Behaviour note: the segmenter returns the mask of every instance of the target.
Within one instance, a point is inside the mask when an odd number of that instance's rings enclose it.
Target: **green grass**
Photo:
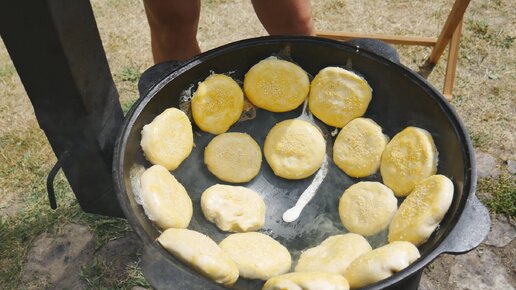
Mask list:
[[[0,217],[0,284],[2,289],[18,289],[22,282],[22,276],[27,254],[33,242],[38,235],[46,232],[55,233],[60,226],[71,223],[87,225],[94,235],[97,248],[99,248],[108,241],[122,236],[132,230],[125,219],[106,217],[84,213],[77,202],[63,174],[58,174],[54,184],[58,208],[53,211],[49,206],[45,183],[46,177],[54,160],[50,155],[49,148],[45,145],[46,139],[40,130],[32,124],[26,131],[14,132],[0,136],[0,180],[2,188],[6,189],[20,188],[26,190],[22,208],[15,216]],[[129,274],[127,280],[124,285],[132,283]],[[7,152],[15,152],[19,153],[12,156],[5,154]],[[137,271],[133,268],[131,272],[133,276],[137,276]]]
[[[56,197],[59,204],[57,209],[53,210],[49,208],[45,190],[37,190],[34,194],[33,201],[17,216],[0,220],[0,272],[0,283],[7,289],[16,289],[21,282],[21,277],[23,268],[29,248],[29,247],[37,236],[45,232],[55,232],[59,226],[72,223],[87,225],[94,235],[96,246],[98,249],[108,241],[122,236],[132,229],[125,220],[117,218],[112,218],[89,214],[83,212],[70,191],[64,177],[61,175],[56,182]],[[68,203],[68,205],[61,205],[64,203]]]
[[[121,72],[118,76],[121,81],[133,82],[137,82],[141,74],[138,69],[131,67],[124,67]]]
[[[0,80],[12,77],[16,72],[16,71],[13,65],[11,64],[6,64],[2,66],[0,66]]]
[[[492,194],[492,198],[484,198],[483,201],[492,212],[506,215],[510,217],[516,217],[516,177],[509,175],[502,175],[499,179],[485,178],[479,179],[477,190],[479,192],[487,192]]]
[[[488,43],[501,48],[507,49],[511,48],[512,45],[516,37],[508,34],[502,29],[496,30],[492,29],[487,23],[481,20],[469,20],[465,23],[472,32],[475,38],[487,41]]]
[[[474,35],[481,38],[485,38],[488,34],[488,31],[489,25],[483,21],[479,20],[470,20],[466,22],[468,23],[467,24],[472,31],[473,31]]]
[[[0,252],[0,280],[2,285],[8,289],[16,289],[17,285],[20,285],[23,266],[25,262],[25,258],[30,246],[36,237],[42,233],[55,231],[59,225],[62,225],[72,221],[70,217],[77,216],[82,214],[78,205],[74,204],[68,207],[61,206],[56,210],[51,210],[44,191],[38,188],[32,195],[32,201],[16,216],[2,219],[0,222],[1,235]],[[60,203],[71,198],[68,194],[66,183],[61,176],[55,183],[56,193],[56,198]]]
[[[130,99],[132,100],[128,100],[121,102],[121,104],[124,116],[127,114],[127,113],[131,108],[136,101],[138,99]]]
[[[470,138],[474,147],[477,148],[485,148],[487,147],[489,143],[489,139],[487,135],[486,134],[482,132],[478,132],[474,131],[471,130],[469,133]]]
[[[128,265],[124,272],[125,273],[117,273],[113,268],[109,262],[101,261],[97,259],[93,259],[89,264],[83,267],[80,274],[81,278],[85,280],[89,289],[130,289],[136,286],[150,288],[151,286],[144,277],[140,269],[138,262]]]
[[[115,74],[115,78],[118,82],[117,87],[121,96],[124,96],[120,99],[122,108],[124,114],[125,116],[134,103],[138,98],[139,94],[137,90],[137,83],[142,73],[137,69],[133,67],[124,67],[119,74]]]

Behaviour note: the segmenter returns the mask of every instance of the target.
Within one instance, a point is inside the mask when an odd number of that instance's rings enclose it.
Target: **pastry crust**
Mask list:
[[[418,246],[426,242],[430,236],[437,227],[444,217],[450,206],[453,199],[454,188],[453,183],[450,179],[442,175],[433,175],[418,183],[415,188],[402,203],[398,211],[394,217],[390,225],[388,238],[390,242],[395,241],[408,241]]]
[[[412,244],[408,242],[393,242],[362,255],[351,263],[344,276],[347,280],[351,288],[359,288],[379,281],[389,277],[407,267],[417,259],[420,257],[418,249]]]
[[[310,123],[299,119],[291,119],[280,122],[271,129],[266,138],[264,146],[264,154],[268,163],[276,175],[288,179],[300,179],[308,177],[317,171],[321,166],[324,160],[326,147],[324,138],[319,129]]]
[[[237,281],[239,274],[237,266],[231,259],[212,239],[205,235],[195,231],[186,229],[168,229],[161,234],[157,239],[158,243],[162,245],[167,251],[202,274],[218,283],[228,286],[232,285]]]
[[[373,174],[379,169],[381,156],[388,141],[387,136],[382,133],[382,128],[372,120],[367,118],[358,118],[349,122],[339,133],[335,141],[333,149],[333,159],[336,165],[348,175],[352,177],[365,177]]]
[[[298,272],[290,273],[274,277],[268,280],[263,287],[262,290],[318,290],[324,289],[339,290],[349,290],[349,285],[346,279],[340,275],[332,273],[317,271],[319,272]]]
[[[252,279],[259,279],[266,280],[272,277],[288,272],[291,266],[291,257],[289,252],[285,247],[275,240],[267,235],[255,232],[239,233],[230,235],[219,244],[222,249],[229,255],[237,265],[241,277]]]
[[[307,97],[310,87],[310,82],[307,73],[300,67],[293,63],[273,57],[269,57],[261,61],[252,67],[246,74],[244,80],[244,90],[247,97],[256,107],[275,112],[284,112],[292,110],[300,106]]]
[[[141,197],[142,205],[146,214],[160,229],[177,228],[186,228],[191,220],[193,209],[191,200],[183,185],[177,181],[173,175],[165,168],[159,165],[154,165],[146,170],[141,176],[140,180],[141,190]]]
[[[193,146],[193,136],[191,123],[184,112],[176,108],[169,108],[156,117],[152,122],[144,126],[141,133],[142,137],[140,144],[143,150],[145,156],[152,164],[161,165],[170,170],[174,170],[188,157],[192,150]]]
[[[393,190],[397,197],[407,196],[414,188],[417,183],[426,178],[436,173],[438,153],[432,137],[430,133],[423,129],[415,127],[408,127],[395,135],[387,145],[382,155],[380,169],[384,184]]]
[[[241,232],[254,231],[262,227],[265,221],[265,204],[262,198],[254,190],[239,186],[223,185],[217,184],[210,187],[203,192],[201,198],[201,208],[206,219],[211,222],[216,224],[218,228],[224,231],[237,232]]]
[[[240,183],[247,182],[254,178],[259,172],[262,160],[262,155],[260,147],[252,137],[244,133],[231,132],[219,135],[212,139],[205,149],[204,156],[204,161],[209,171],[221,180],[234,183]]]
[[[339,206],[339,215],[344,226],[351,232],[366,236],[370,236],[378,233],[388,227],[397,209],[397,200],[391,189],[378,182],[359,182],[346,189],[340,199]]]
[[[344,127],[348,122],[355,118],[362,116],[366,111],[372,96],[372,90],[366,80],[352,72],[338,67],[326,67],[319,72],[312,81],[309,98],[309,107],[311,112],[319,119],[328,125],[340,128]]]
[[[194,121],[201,130],[214,134],[220,134],[226,132],[234,123],[238,121],[242,113],[244,104],[244,98],[242,90],[236,81],[230,77],[222,74],[212,74],[199,84],[197,89],[193,95],[191,103],[192,113]]]
[[[334,273],[344,275],[346,270],[353,260],[366,253],[373,250],[365,238],[357,234],[351,233],[332,236],[326,239],[318,246],[303,251],[299,259],[295,269],[296,272],[303,272],[320,271]]]

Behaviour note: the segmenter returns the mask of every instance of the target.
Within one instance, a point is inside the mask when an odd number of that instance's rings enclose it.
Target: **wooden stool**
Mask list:
[[[317,36],[339,40],[343,41],[358,38],[370,38],[380,40],[391,44],[410,45],[429,46],[433,47],[432,51],[422,68],[425,72],[425,77],[430,73],[435,66],[442,55],[447,45],[450,44],[447,64],[444,82],[443,93],[447,100],[452,100],[452,93],[456,75],[456,68],[460,43],[461,32],[463,20],[463,16],[469,4],[470,0],[456,0],[450,12],[438,38],[405,36],[378,34],[351,33],[320,31],[316,32]]]

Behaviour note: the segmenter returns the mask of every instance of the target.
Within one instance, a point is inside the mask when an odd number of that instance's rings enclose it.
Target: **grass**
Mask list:
[[[61,203],[57,210],[51,210],[46,199],[45,192],[37,192],[34,200],[30,202],[31,207],[25,208],[17,217],[4,218],[0,220],[0,264],[0,280],[4,289],[16,289],[20,284],[23,272],[23,267],[29,247],[38,235],[45,232],[54,233],[62,225],[71,223],[87,225],[94,235],[97,250],[109,241],[122,236],[130,230],[128,223],[123,219],[103,217],[84,213],[71,194],[62,175],[56,183],[57,200]],[[129,289],[133,286],[143,286],[142,277],[137,265],[132,265],[124,277],[119,279],[120,285],[126,285],[122,289]],[[68,202],[67,206],[62,205],[63,201]],[[94,276],[89,280],[95,280]],[[102,279],[99,283],[104,283]],[[105,271],[100,273],[104,275]]]
[[[476,131],[470,130],[469,135],[474,147],[477,148],[483,149],[487,147],[489,141],[489,137],[486,133],[482,132],[478,132]]]
[[[139,266],[139,262],[136,262],[127,266],[124,273],[119,273],[114,271],[110,262],[102,261],[94,259],[89,264],[83,267],[80,274],[81,278],[85,280],[88,288],[93,289],[130,289],[136,286],[147,288],[150,288],[150,284],[146,280],[141,271]]]
[[[61,173],[56,181],[56,191],[58,198],[58,210],[48,208],[45,185],[46,176],[55,161],[53,153],[35,119],[33,110],[4,46],[0,41],[0,163],[0,282],[1,288],[10,289],[24,288],[21,281],[26,255],[36,237],[42,233],[55,233],[63,224],[74,223],[87,225],[94,235],[97,248],[131,230],[124,220],[103,217],[82,213]],[[515,159],[516,105],[516,51],[513,46],[516,35],[516,22],[513,13],[516,9],[516,1],[506,0],[472,1],[465,15],[453,104],[466,125],[475,147],[491,154],[502,160]],[[416,4],[412,1],[312,0],[316,28],[320,30],[382,33],[421,36],[437,36],[452,5],[452,0],[421,1]],[[92,4],[100,33],[125,114],[138,97],[137,81],[142,71],[152,65],[149,33],[142,2],[138,0],[117,1],[113,0],[92,0]],[[203,0],[198,36],[203,51],[237,40],[266,34],[253,11],[251,2],[247,0]],[[81,274],[90,289],[126,289],[136,285],[148,287],[137,262],[128,266],[121,277],[110,272],[110,263],[94,260],[84,265]],[[498,179],[480,179],[478,189],[492,193],[492,198],[484,201],[492,212],[514,217],[515,176],[506,174]],[[430,53],[430,48],[397,46],[403,63],[416,71]],[[438,89],[442,89],[446,57],[446,52],[428,80]]]
[[[123,68],[119,76],[119,78],[121,81],[128,82],[137,82],[141,74],[136,68],[128,67],[124,67],[126,68]]]
[[[27,253],[34,239],[43,232],[55,233],[60,226],[71,223],[87,225],[94,234],[97,247],[98,249],[108,241],[121,236],[131,230],[128,224],[124,219],[103,217],[84,213],[74,198],[69,186],[62,173],[58,174],[54,184],[58,206],[56,210],[50,209],[46,191],[45,180],[50,168],[55,161],[51,154],[43,133],[32,123],[27,129],[20,131],[13,131],[0,137],[0,183],[2,190],[2,202],[8,206],[12,206],[16,203],[21,203],[19,211],[14,215],[0,216],[0,281],[4,289],[16,289],[20,285]],[[16,199],[20,195],[24,197],[21,201]]]
[[[11,77],[15,74],[15,70],[13,66],[11,65],[5,65],[1,67],[0,68],[0,79],[6,79]]]
[[[479,20],[469,20],[466,24],[473,33],[473,36],[479,39],[482,39],[495,46],[505,49],[511,48],[515,38],[515,36],[512,36],[505,33],[504,29],[496,30],[491,29],[488,24],[483,21]]]
[[[492,197],[490,198],[485,198],[483,201],[492,212],[499,214],[503,214],[512,218],[516,217],[516,180],[513,176],[507,175],[503,175],[498,179],[485,178],[479,180],[477,190],[479,192],[486,192],[491,193]]]
[[[121,103],[122,109],[125,116],[127,113],[131,108],[136,101],[136,99],[129,99],[131,100],[127,100]]]

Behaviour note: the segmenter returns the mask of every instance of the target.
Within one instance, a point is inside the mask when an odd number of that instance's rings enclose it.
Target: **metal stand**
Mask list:
[[[111,172],[113,150],[116,134],[123,120],[123,116],[116,88],[111,75],[96,24],[90,2],[86,0],[21,0],[13,1],[5,0],[0,2],[0,33],[32,104],[40,126],[44,131],[83,210],[87,212],[122,217],[123,215],[115,195]]]

